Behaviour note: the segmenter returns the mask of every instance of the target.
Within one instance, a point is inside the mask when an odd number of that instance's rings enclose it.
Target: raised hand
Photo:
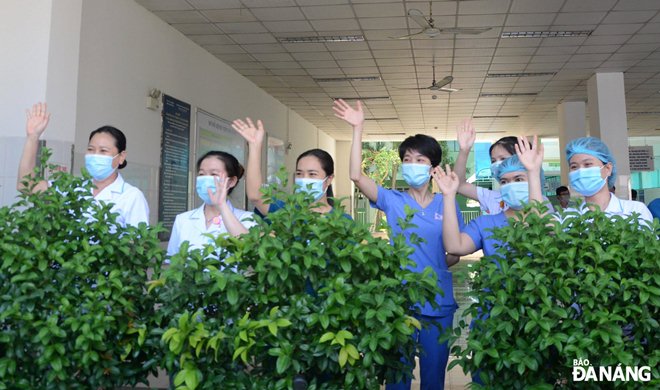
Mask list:
[[[224,174],[220,174],[222,175],[214,176],[214,180],[215,186],[216,191],[214,193],[211,188],[207,190],[213,205],[218,206],[222,205],[226,203],[229,189],[229,179]]]
[[[363,124],[364,120],[364,114],[362,106],[361,101],[357,100],[357,105],[355,109],[352,107],[342,99],[338,99],[334,101],[333,109],[336,117],[341,119],[352,125],[353,127],[358,126]]]
[[[528,171],[540,171],[541,169],[544,156],[544,149],[542,143],[538,143],[538,137],[535,135],[531,144],[525,137],[518,137],[518,143],[515,147],[519,160]]]
[[[252,122],[251,118],[247,117],[245,121],[237,119],[232,122],[232,128],[238,132],[249,144],[261,144],[264,138],[265,132],[262,121],[257,119],[256,125]]]
[[[469,152],[473,145],[476,139],[476,132],[471,120],[469,119],[464,119],[457,127],[457,138],[459,146],[459,150]]]
[[[458,190],[460,182],[458,177],[455,172],[453,172],[448,164],[447,164],[444,171],[440,166],[435,167],[430,173],[441,192],[445,195],[455,195]]]
[[[28,137],[34,137],[39,138],[46,128],[48,124],[50,117],[50,113],[47,112],[47,103],[36,103],[30,109],[26,110],[26,133]]]

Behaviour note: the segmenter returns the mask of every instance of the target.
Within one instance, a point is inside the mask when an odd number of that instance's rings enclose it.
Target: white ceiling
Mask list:
[[[493,27],[490,31],[477,35],[441,34],[431,39],[398,40],[389,38],[418,32],[422,29],[406,14],[410,8],[418,9],[428,16],[429,1],[389,0],[135,0],[327,133],[339,140],[350,140],[351,127],[333,117],[331,97],[390,96],[389,102],[366,102],[368,118],[398,118],[367,121],[367,139],[403,139],[403,134],[423,132],[441,139],[455,139],[455,126],[463,118],[474,116],[519,116],[515,118],[486,118],[473,120],[483,140],[511,134],[535,133],[557,135],[557,104],[565,100],[587,100],[586,82],[594,72],[624,72],[630,135],[660,135],[660,84],[660,0],[491,0],[433,1],[433,16],[437,27]],[[502,31],[539,31],[594,30],[590,36],[557,38],[499,38]],[[279,43],[278,37],[364,35],[365,42],[303,43]],[[462,89],[452,93],[405,89],[429,87],[434,61],[438,80],[447,75],[455,77],[450,87]],[[381,76],[377,81],[315,82],[314,77]],[[486,73],[557,72],[554,76],[486,78]],[[480,93],[508,93],[535,92],[536,96],[508,97],[480,97]]]

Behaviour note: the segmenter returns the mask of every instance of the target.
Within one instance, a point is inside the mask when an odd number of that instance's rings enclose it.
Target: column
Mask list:
[[[622,71],[612,73],[597,73],[588,80],[588,102],[590,135],[599,138],[607,144],[615,159],[618,173],[615,184],[617,196],[624,199],[630,199],[630,174],[628,150],[628,131],[625,98],[624,79]]]
[[[565,149],[567,144],[574,139],[586,136],[586,104],[582,101],[569,101],[560,103],[557,107],[558,123],[559,134],[560,160],[561,184],[568,187],[568,166],[566,159]]]

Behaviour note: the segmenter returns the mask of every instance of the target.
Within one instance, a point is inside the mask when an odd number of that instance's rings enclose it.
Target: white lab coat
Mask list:
[[[204,213],[204,204],[198,208],[177,215],[174,222],[168,246],[167,252],[168,256],[172,256],[178,252],[181,244],[185,241],[189,241],[191,249],[200,249],[210,243],[214,240],[204,234],[211,234],[213,238],[227,232],[225,224],[221,223],[218,225],[212,223],[207,230],[206,225],[206,219]],[[230,201],[227,201],[232,212],[246,229],[256,225],[252,212],[234,208]]]

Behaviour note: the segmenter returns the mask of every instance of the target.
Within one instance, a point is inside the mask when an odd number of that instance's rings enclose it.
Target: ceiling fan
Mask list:
[[[422,30],[416,33],[398,37],[392,37],[392,39],[414,39],[418,37],[434,38],[440,34],[467,34],[476,35],[491,30],[493,27],[473,28],[465,28],[457,27],[441,28],[435,27],[432,15],[432,2],[430,1],[429,10],[430,8],[428,20],[421,11],[417,9],[410,9],[408,12],[408,16],[416,22],[422,29]]]
[[[448,93],[460,91],[460,89],[451,88],[445,87],[453,81],[453,77],[450,75],[446,76],[442,79],[436,82],[435,69],[435,63],[433,66],[433,79],[431,85],[427,87],[417,88],[396,88],[399,89],[426,90],[448,92]]]

